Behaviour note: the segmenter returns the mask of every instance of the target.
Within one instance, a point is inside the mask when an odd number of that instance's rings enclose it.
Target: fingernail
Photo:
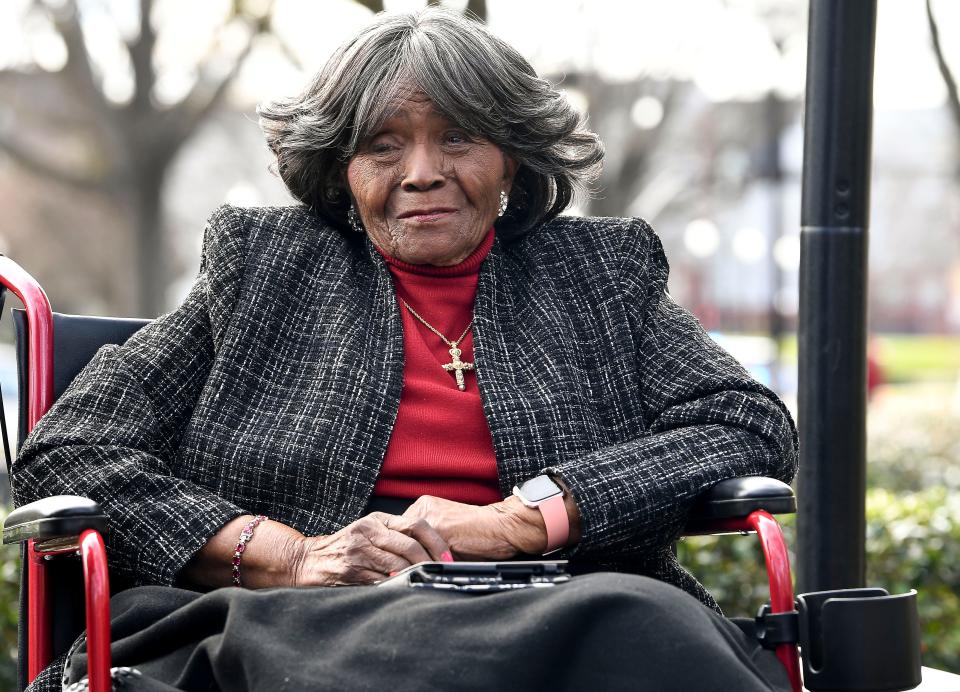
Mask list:
[[[441,554],[441,561],[446,562],[453,562],[454,560],[451,551],[447,550]]]
[[[397,575],[400,572],[398,571],[390,571],[388,575],[389,577],[393,577]]]

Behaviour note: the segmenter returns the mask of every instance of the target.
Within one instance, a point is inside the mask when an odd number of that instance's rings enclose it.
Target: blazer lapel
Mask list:
[[[571,317],[551,284],[532,285],[521,264],[497,238],[481,270],[475,305],[474,353],[479,387],[497,458],[500,490],[505,497],[510,494],[512,486],[587,446],[598,447],[596,420],[592,421],[570,362],[564,354],[570,352],[568,321]]]
[[[355,442],[350,446],[357,452],[345,459],[352,467],[343,471],[351,478],[351,492],[343,497],[342,523],[347,524],[360,517],[371,496],[382,465],[398,411],[402,389],[404,360],[402,322],[391,277],[383,259],[367,238],[357,265],[355,299],[345,315],[342,329],[344,356],[351,359],[348,367],[358,379],[353,391],[330,392],[331,396],[349,399],[352,418],[340,421],[344,431],[348,429]]]

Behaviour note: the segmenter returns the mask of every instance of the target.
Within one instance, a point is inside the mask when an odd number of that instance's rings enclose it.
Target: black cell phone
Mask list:
[[[513,561],[509,562],[423,562],[409,567],[377,585],[383,587],[404,586],[412,588],[454,590],[478,593],[526,588],[552,587],[570,580],[571,576],[567,571],[567,561]]]

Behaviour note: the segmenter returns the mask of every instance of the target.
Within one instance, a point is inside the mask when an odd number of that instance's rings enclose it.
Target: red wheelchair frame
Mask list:
[[[30,537],[26,545],[28,604],[28,658],[27,681],[32,681],[52,660],[52,630],[49,588],[45,567],[48,559],[58,555],[79,553],[82,562],[85,590],[89,691],[94,692],[111,692],[109,582],[105,544],[99,531],[89,528],[82,531],[76,541],[38,541]],[[16,295],[24,305],[28,329],[27,417],[26,426],[29,433],[54,402],[53,355],[53,315],[48,298],[39,283],[12,259],[0,255],[0,283]],[[757,532],[766,562],[770,591],[770,614],[791,613],[795,607],[789,557],[781,528],[775,518],[764,509],[758,509],[743,516],[699,520],[687,526],[684,535],[695,535]],[[797,644],[781,643],[776,646],[776,654],[785,667],[794,692],[801,692],[802,686]]]

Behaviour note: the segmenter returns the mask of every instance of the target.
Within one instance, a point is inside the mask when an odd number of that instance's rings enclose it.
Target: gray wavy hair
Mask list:
[[[568,208],[576,192],[587,191],[598,173],[605,152],[598,136],[586,128],[583,116],[515,50],[476,21],[444,8],[431,7],[413,14],[384,14],[338,49],[301,95],[257,107],[262,131],[277,160],[277,171],[292,195],[342,230],[348,227],[346,215],[351,203],[345,172],[348,161],[390,115],[403,93],[414,87],[425,93],[442,114],[471,134],[492,141],[519,164],[511,192],[508,212],[496,224],[498,234],[507,239],[517,237]]]

